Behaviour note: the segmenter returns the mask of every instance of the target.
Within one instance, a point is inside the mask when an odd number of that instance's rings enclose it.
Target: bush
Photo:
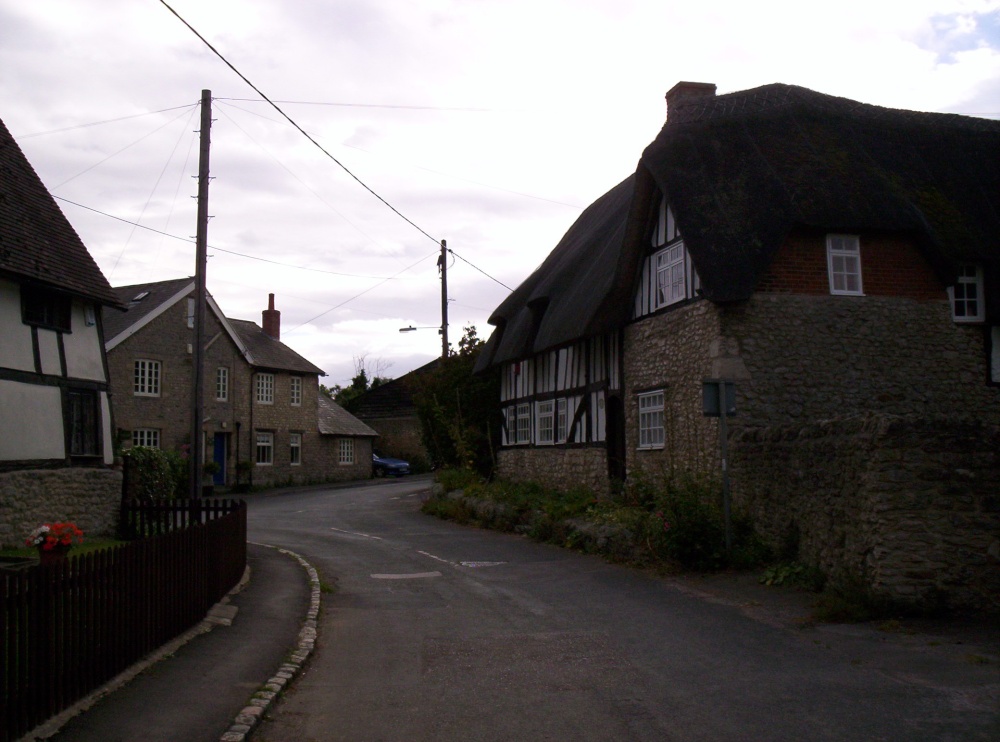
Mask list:
[[[123,452],[123,459],[125,463],[126,490],[128,497],[143,500],[154,500],[174,497],[176,486],[176,479],[173,463],[167,452],[153,448],[140,446],[131,448]]]

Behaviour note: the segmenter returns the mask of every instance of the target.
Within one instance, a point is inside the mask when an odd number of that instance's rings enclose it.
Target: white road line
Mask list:
[[[350,535],[376,540],[384,540],[380,537],[376,536],[357,532],[353,532],[331,527],[330,530]]]
[[[370,577],[374,579],[394,580],[411,579],[419,579],[426,578],[441,577],[443,574],[437,571],[432,572],[401,574],[371,574]]]
[[[429,553],[422,551],[418,551],[418,553],[435,560],[454,566],[458,566],[454,562],[441,558]]]

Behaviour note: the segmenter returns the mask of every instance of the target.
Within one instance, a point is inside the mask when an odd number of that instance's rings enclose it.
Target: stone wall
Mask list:
[[[569,490],[575,488],[588,488],[600,495],[607,494],[609,489],[607,454],[605,447],[581,447],[577,448],[547,447],[543,448],[514,448],[502,449],[498,455],[497,473],[502,479],[521,482],[533,482],[558,490]]]
[[[955,324],[947,301],[922,301],[893,297],[799,296],[757,294],[749,301],[721,308],[720,333],[731,360],[746,367],[744,378],[737,380],[738,413],[732,424],[778,424],[876,412],[902,415],[970,417],[1000,424],[1000,387],[987,385],[986,335],[982,326]]]
[[[30,532],[43,523],[61,521],[73,522],[84,531],[85,538],[112,537],[115,533],[121,500],[122,474],[119,470],[92,468],[63,468],[44,470],[24,470],[0,474],[0,547],[21,547]]]
[[[679,471],[718,472],[718,430],[716,421],[704,417],[702,410],[702,381],[721,374],[713,358],[719,352],[713,347],[719,336],[719,309],[708,301],[698,301],[631,324],[625,330],[625,378],[626,457],[629,476]],[[639,447],[638,393],[661,389],[664,393],[664,447],[642,451]]]
[[[913,419],[878,414],[806,424],[737,430],[730,439],[733,506],[750,514],[759,533],[778,551],[797,546],[797,559],[820,567],[836,583],[859,579],[877,594],[900,602],[932,607],[942,602],[956,609],[1000,611],[1000,427],[940,417]]]
[[[379,436],[375,442],[375,448],[380,454],[409,461],[412,465],[418,462],[423,462],[429,466],[430,458],[423,443],[421,422],[415,414],[411,416],[367,418],[359,418],[377,432]]]

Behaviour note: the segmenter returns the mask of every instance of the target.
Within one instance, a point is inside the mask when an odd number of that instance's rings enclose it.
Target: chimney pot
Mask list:
[[[268,308],[262,312],[262,327],[265,333],[276,340],[280,340],[280,311],[274,309],[274,293],[269,293]]]
[[[670,110],[676,108],[681,102],[697,98],[708,97],[714,97],[716,93],[716,85],[711,83],[689,82],[681,81],[672,87],[665,95],[668,112],[668,119]]]

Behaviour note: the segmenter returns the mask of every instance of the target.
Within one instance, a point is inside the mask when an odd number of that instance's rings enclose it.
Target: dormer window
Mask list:
[[[983,294],[983,275],[981,267],[971,264],[964,264],[959,266],[959,271],[955,284],[947,290],[951,301],[953,318],[955,322],[982,322],[985,317]]]
[[[855,235],[830,234],[826,237],[830,293],[834,295],[863,295],[862,282],[860,244],[859,237]]]
[[[665,198],[661,198],[651,236],[651,245],[654,249],[643,268],[643,275],[640,289],[636,299],[636,316],[641,316],[694,297],[699,287],[699,279],[694,269],[671,210]]]

